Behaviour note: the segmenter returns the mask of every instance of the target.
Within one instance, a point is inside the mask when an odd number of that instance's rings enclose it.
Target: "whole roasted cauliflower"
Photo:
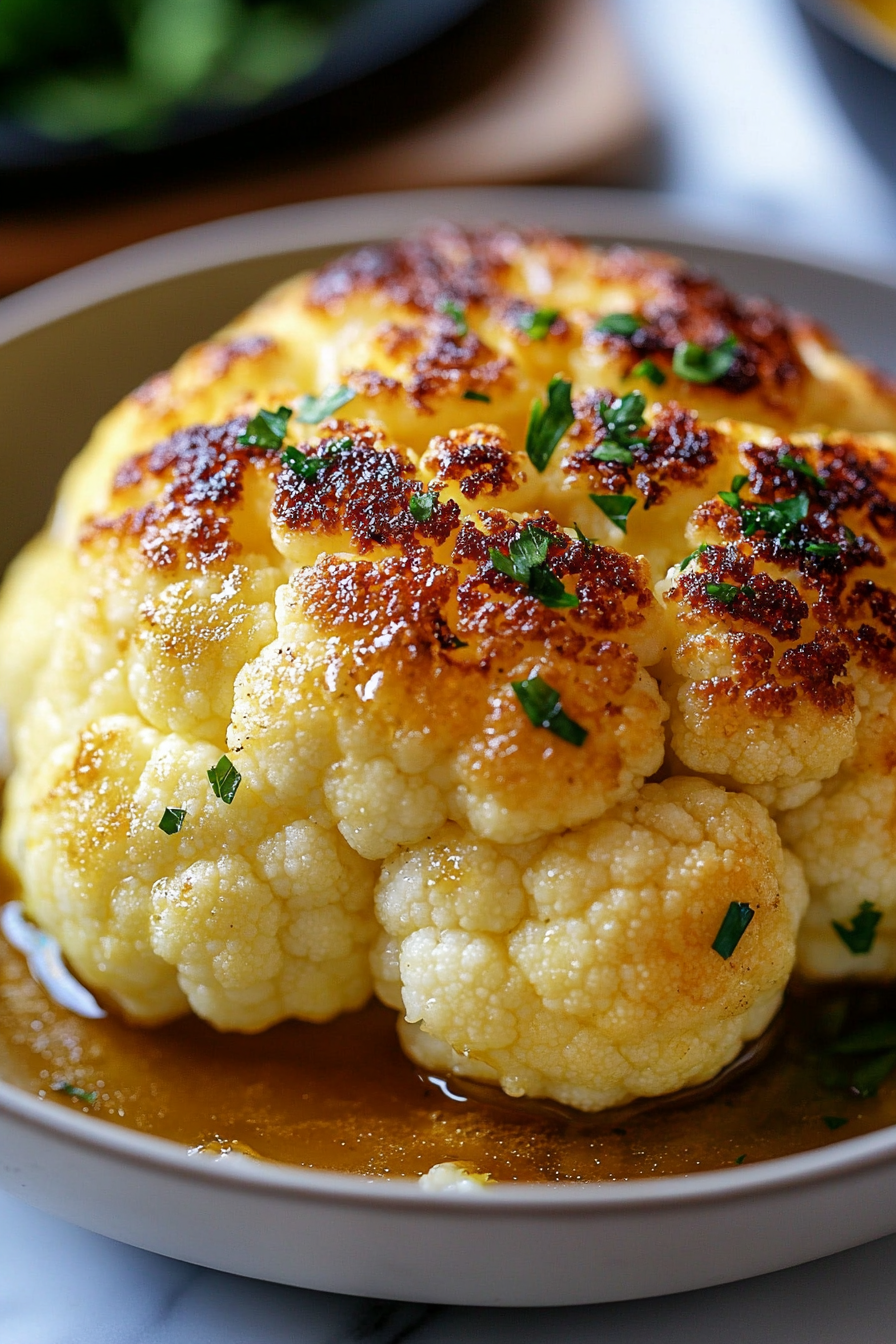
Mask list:
[[[65,476],[50,524],[10,569],[0,600],[0,693],[12,755],[2,840],[31,916],[58,939],[73,969],[99,996],[138,1023],[161,1023],[191,1010],[223,1030],[258,1031],[288,1016],[323,1022],[378,995],[402,1012],[401,1042],[419,1064],[592,1110],[708,1080],[769,1025],[796,961],[811,976],[896,973],[896,891],[890,858],[896,814],[896,594],[896,393],[881,377],[849,360],[820,329],[763,301],[739,299],[672,258],[499,229],[470,234],[446,227],[398,244],[364,248],[282,286],[110,412]],[[850,946],[873,919],[866,949]]]

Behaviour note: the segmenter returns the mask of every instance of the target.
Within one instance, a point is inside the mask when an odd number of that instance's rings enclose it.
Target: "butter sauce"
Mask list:
[[[378,1176],[419,1176],[436,1163],[453,1160],[502,1180],[545,1182],[636,1178],[719,1168],[815,1148],[896,1122],[896,1084],[888,1079],[876,1097],[864,1100],[823,1087],[811,1055],[814,1024],[825,1009],[817,994],[798,989],[791,994],[779,1043],[756,1069],[700,1102],[637,1114],[609,1112],[584,1125],[519,1107],[466,1098],[463,1081],[423,1078],[403,1056],[396,1041],[393,1012],[376,1003],[324,1026],[287,1022],[256,1036],[223,1035],[193,1017],[153,1031],[129,1026],[113,1016],[84,1018],[54,1002],[30,974],[25,957],[0,937],[0,1078],[56,1104],[75,1108],[115,1124],[171,1139],[195,1150],[234,1150],[296,1165]],[[833,1131],[824,1117],[847,1120]],[[843,993],[822,999],[842,1005]]]

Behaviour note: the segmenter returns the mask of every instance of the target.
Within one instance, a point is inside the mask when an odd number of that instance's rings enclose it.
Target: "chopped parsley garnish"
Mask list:
[[[439,311],[452,319],[455,325],[455,334],[459,337],[465,337],[468,332],[464,306],[453,300],[443,299],[437,305]]]
[[[635,365],[628,376],[638,378],[644,378],[657,387],[663,386],[666,381],[666,376],[653,360],[646,358]]]
[[[824,1086],[834,1089],[845,1089],[862,1098],[874,1096],[883,1082],[896,1069],[896,1017],[878,1015],[881,1006],[879,993],[870,991],[861,995],[854,994],[835,1000],[817,1019],[822,1040],[819,1061],[819,1078]],[[833,1129],[846,1122],[842,1117],[822,1117],[828,1126]]]
[[[636,502],[635,498],[624,495],[597,495],[592,493],[589,497],[614,525],[620,529],[623,533],[627,533],[627,519],[630,512]]]
[[[326,458],[322,456],[314,457],[288,445],[281,455],[281,462],[288,467],[302,480],[308,483],[314,482],[327,464]]]
[[[593,539],[587,537],[582,531],[577,522],[573,524],[578,541],[588,549],[597,544]]]
[[[804,461],[796,458],[788,453],[783,453],[778,457],[779,464],[806,477],[819,487],[823,484],[820,478],[814,470]]]
[[[624,465],[634,465],[634,456],[632,450],[628,447],[620,444],[612,439],[607,439],[591,454],[593,460],[605,462],[617,462]]]
[[[876,1056],[853,1071],[850,1086],[862,1099],[873,1097],[877,1092],[880,1086],[896,1067],[896,1051],[891,1051]]]
[[[880,1019],[860,1026],[838,1038],[831,1047],[834,1054],[853,1054],[896,1049],[896,1021],[888,1019]]]
[[[755,912],[749,904],[742,902],[731,902],[711,948],[721,957],[727,960],[733,953],[754,916]]]
[[[554,609],[578,607],[580,601],[575,594],[567,592],[562,583],[545,564],[552,535],[530,524],[526,524],[519,536],[510,542],[507,554],[495,548],[490,548],[489,557],[494,568],[526,587],[544,606]]]
[[[740,592],[749,597],[755,597],[755,591],[750,585],[739,586],[734,584],[722,582],[707,582],[706,589],[707,595],[728,605],[731,605]]]
[[[222,755],[215,766],[206,772],[213,791],[217,797],[228,805],[232,803],[241,781],[241,775],[226,755]]]
[[[487,403],[491,403],[491,399],[490,395],[484,393],[473,389],[466,389],[462,395],[462,399],[478,402]]]
[[[563,710],[560,703],[560,694],[537,674],[523,681],[510,683],[525,713],[534,726],[544,728],[574,746],[581,747],[588,736],[587,730],[570,718]]]
[[[866,900],[861,903],[857,912],[850,920],[848,925],[832,920],[832,927],[849,950],[856,955],[863,955],[869,953],[875,941],[877,927],[882,917],[882,912],[876,910],[872,902]]]
[[[59,1092],[88,1104],[92,1104],[97,1101],[98,1095],[96,1091],[88,1091],[66,1082],[61,1082],[52,1085],[51,1091]]]
[[[286,434],[289,420],[292,414],[291,408],[281,405],[277,411],[260,410],[248,424],[245,431],[236,441],[245,446],[256,446],[269,449],[279,449]]]
[[[793,497],[769,503],[747,503],[740,498],[740,493],[749,478],[746,474],[733,477],[730,490],[718,492],[724,503],[740,513],[742,530],[745,537],[750,537],[760,530],[765,531],[770,536],[783,540],[791,529],[808,516],[810,503],[809,496],[803,491]]]
[[[840,1128],[848,1123],[848,1117],[832,1116],[824,1116],[822,1119],[827,1128],[832,1131]]]
[[[747,1154],[741,1154],[735,1159],[734,1164],[740,1166],[745,1162]]]
[[[559,315],[559,309],[543,308],[535,311],[522,313],[517,320],[517,326],[534,341],[540,341],[545,339],[551,326]]]
[[[355,394],[349,387],[342,385],[332,385],[317,397],[309,395],[301,398],[295,412],[297,420],[303,424],[317,424],[328,418],[354,398]]]
[[[680,342],[675,348],[672,363],[673,372],[683,380],[700,384],[711,384],[724,376],[730,369],[734,361],[737,344],[735,336],[731,334],[716,346],[708,348],[689,341]]]
[[[433,511],[438,501],[438,494],[425,491],[411,494],[408,503],[409,510],[414,518],[418,523],[426,523],[431,519]]]
[[[571,383],[556,374],[548,385],[546,406],[539,397],[533,402],[526,436],[526,453],[538,472],[544,472],[555,449],[566,431],[575,421],[571,400]]]
[[[159,828],[169,835],[173,835],[179,832],[182,826],[186,816],[186,809],[166,807],[159,823]]]
[[[644,324],[644,320],[636,314],[630,313],[612,313],[607,315],[596,324],[594,329],[597,333],[629,337]]]
[[[834,557],[840,555],[840,548],[836,543],[822,542],[809,542],[805,544],[804,548],[807,553],[823,557]]]
[[[643,441],[645,398],[641,392],[635,391],[609,403],[599,402],[599,414],[607,436],[591,454],[593,461],[616,462],[631,466],[634,462],[632,446]]]
[[[708,549],[710,543],[702,543],[681,561],[677,565],[679,571],[683,571],[691,561],[697,558]]]

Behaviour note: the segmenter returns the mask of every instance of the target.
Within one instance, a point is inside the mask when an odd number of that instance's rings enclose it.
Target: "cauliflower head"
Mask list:
[[[65,475],[49,525],[11,568],[0,594],[0,703],[7,732],[4,852],[21,877],[26,906],[93,991],[137,1022],[161,1022],[191,1010],[224,1030],[256,1031],[289,1016],[322,1022],[379,994],[407,1014],[401,1039],[417,1061],[592,1109],[708,1079],[768,1024],[794,962],[806,866],[813,897],[801,940],[803,967],[820,976],[848,973],[832,922],[848,911],[848,855],[875,910],[890,912],[889,840],[894,721],[892,662],[896,393],[881,377],[851,361],[814,325],[765,301],[741,298],[673,258],[499,228],[469,233],[445,226],[411,240],[359,249],[277,289],[113,409]],[[729,958],[712,944],[731,907],[753,913]],[[872,962],[889,969],[889,912]]]

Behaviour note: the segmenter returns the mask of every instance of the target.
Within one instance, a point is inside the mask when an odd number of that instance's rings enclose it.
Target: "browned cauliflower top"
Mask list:
[[[873,970],[895,972],[896,892],[888,852],[896,742],[896,395],[883,379],[852,362],[814,325],[763,300],[741,299],[673,258],[500,228],[469,234],[447,226],[401,243],[363,248],[283,285],[107,415],[65,477],[50,527],[15,564],[0,599],[0,695],[14,743],[3,840],[33,917],[58,937],[77,973],[135,1020],[157,1022],[191,1009],[225,1029],[256,1031],[288,1015],[319,1021],[364,1002],[372,987],[407,1014],[403,1043],[416,1060],[591,1109],[711,1077],[771,1020],[794,963],[808,877],[814,898],[801,934],[803,969],[820,976],[862,971],[830,922],[849,915],[848,856],[883,920]],[[863,833],[851,803],[874,797],[873,824]],[[713,941],[729,915],[739,933]]]

